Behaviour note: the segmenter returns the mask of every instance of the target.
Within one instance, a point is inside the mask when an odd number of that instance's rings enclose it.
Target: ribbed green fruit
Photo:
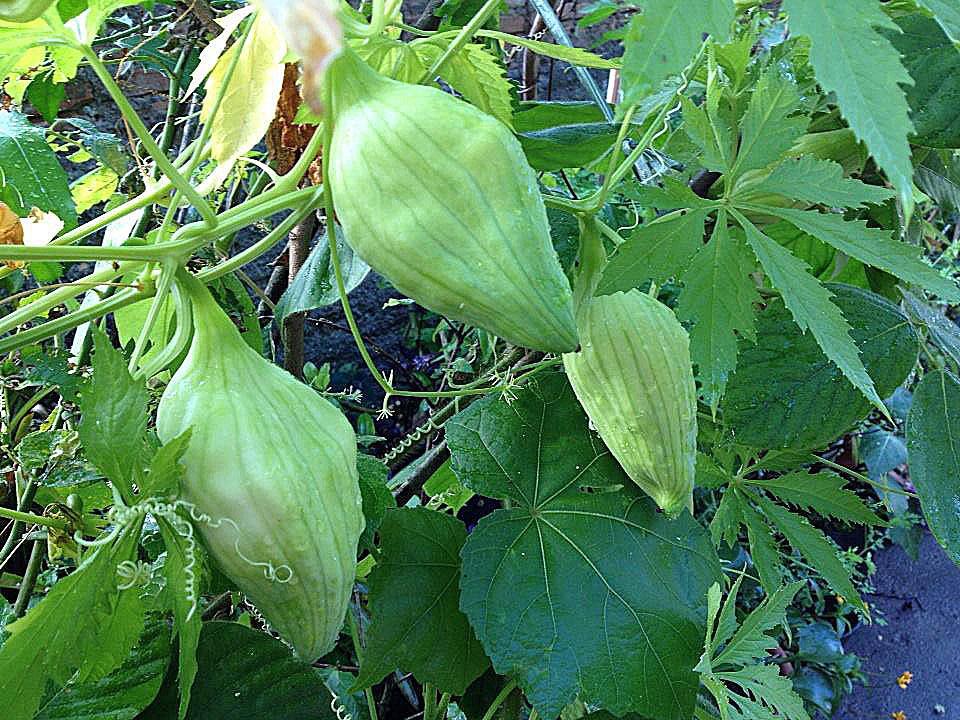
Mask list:
[[[630,477],[669,515],[676,515],[685,508],[691,509],[695,474],[697,429],[696,390],[690,357],[688,336],[671,310],[650,296],[635,290],[592,298],[582,310],[579,316],[581,351],[563,355],[565,369],[576,394],[602,439]]]
[[[327,78],[332,87],[334,128],[330,151],[329,175],[336,212],[345,232],[345,238],[364,260],[405,294],[431,310],[486,329],[515,344],[546,351],[564,352],[576,348],[577,336],[570,287],[552,246],[546,211],[535,176],[513,134],[496,119],[438,89],[398,82],[376,73],[348,50],[331,65]]]
[[[164,392],[158,409],[157,432],[164,443],[193,428],[184,463],[183,497],[212,519],[199,527],[207,548],[228,577],[250,598],[267,620],[304,660],[312,661],[331,649],[341,628],[354,580],[358,540],[364,526],[356,465],[356,438],[350,423],[336,407],[251,348],[206,290],[195,281],[188,282],[194,307],[195,334],[187,357]]]
[[[10,22],[23,23],[31,21],[37,18],[45,12],[47,8],[51,6],[55,0],[0,0],[0,20]]]

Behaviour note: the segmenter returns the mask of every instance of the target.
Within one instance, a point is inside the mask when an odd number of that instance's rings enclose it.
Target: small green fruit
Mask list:
[[[576,394],[602,439],[630,477],[669,515],[676,515],[685,508],[691,509],[695,474],[697,427],[696,389],[689,352],[689,338],[671,310],[650,296],[635,290],[592,298],[580,312],[581,351],[563,355],[565,369]]]

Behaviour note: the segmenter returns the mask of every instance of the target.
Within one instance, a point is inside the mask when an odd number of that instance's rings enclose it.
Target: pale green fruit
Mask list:
[[[158,437],[166,443],[190,428],[192,432],[184,458],[183,498],[211,519],[198,525],[206,545],[220,567],[303,659],[312,661],[332,649],[344,619],[354,580],[358,539],[364,526],[356,465],[356,439],[352,427],[339,409],[252,349],[205,289],[193,280],[188,285],[194,305],[195,334],[188,355],[162,395],[157,418]]]
[[[697,398],[687,334],[671,310],[650,296],[635,290],[592,298],[579,314],[581,351],[563,355],[564,366],[575,393],[604,442],[633,481],[669,515],[676,515],[685,508],[692,509],[692,494],[695,478],[697,423]]]
[[[553,247],[545,207],[534,176],[513,133],[495,118],[437,89],[397,82],[376,73],[348,50],[333,63],[326,79],[331,83],[334,127],[330,151],[329,176],[336,212],[345,232],[345,238],[363,259],[405,294],[427,308],[487,330],[515,344],[546,351],[569,351],[578,345],[571,291]]]

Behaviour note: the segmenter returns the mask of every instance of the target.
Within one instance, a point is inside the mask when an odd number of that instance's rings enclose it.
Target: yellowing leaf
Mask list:
[[[74,200],[78,214],[82,213],[94,206],[109,199],[116,190],[119,182],[119,177],[112,169],[102,166],[81,177],[71,185],[71,194]]]
[[[230,38],[242,21],[254,11],[253,6],[244,6],[216,21],[224,30],[208,44],[200,53],[197,67],[193,71],[190,84],[184,96],[191,96],[209,75],[225,51]]]
[[[207,80],[206,95],[201,112],[201,120],[211,127],[211,157],[219,164],[212,180],[208,178],[202,189],[208,192],[223,180],[235,162],[257,144],[264,136],[274,116],[283,81],[286,46],[275,25],[266,17],[261,15],[255,19],[245,42],[236,44],[222,56]],[[222,90],[223,97],[219,107],[214,108]],[[232,66],[234,70],[227,83],[227,76]]]

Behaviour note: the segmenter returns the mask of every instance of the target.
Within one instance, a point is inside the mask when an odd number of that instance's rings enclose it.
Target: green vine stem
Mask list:
[[[892,488],[876,481],[860,473],[828,459],[814,454],[810,455],[815,461],[833,469],[842,472],[855,479],[870,485],[886,493],[899,495],[911,498],[917,498],[917,494],[898,488]],[[751,481],[744,481],[749,483]]]
[[[208,227],[216,227],[217,217],[212,208],[193,186],[175,167],[158,145],[97,54],[90,46],[82,45],[78,47],[120,110],[122,115],[163,174],[189,201],[198,211]]]
[[[15,520],[11,525],[9,534],[6,541],[0,551],[0,570],[4,566],[6,562],[15,550],[20,539],[25,523],[20,520]],[[39,487],[38,483],[30,479],[25,485],[17,503],[17,507],[20,512],[25,513],[31,505]]]
[[[347,613],[349,618],[351,637],[353,642],[358,664],[362,666],[363,649],[360,638],[358,624],[354,611],[351,607]],[[377,706],[371,688],[368,687],[363,691],[366,699],[370,720],[378,720]]]
[[[69,527],[67,521],[59,518],[52,518],[33,514],[16,510],[0,507],[0,516],[23,523],[34,524],[59,530],[65,530]]]
[[[502,0],[487,0],[484,4],[471,19],[459,32],[443,52],[420,79],[418,83],[432,82],[439,74],[443,67],[466,43],[470,41],[481,27],[493,13],[499,9],[502,4]]]
[[[481,720],[492,720],[500,706],[504,703],[511,693],[516,689],[518,684],[516,680],[511,679],[501,690],[492,702],[483,716]]]

